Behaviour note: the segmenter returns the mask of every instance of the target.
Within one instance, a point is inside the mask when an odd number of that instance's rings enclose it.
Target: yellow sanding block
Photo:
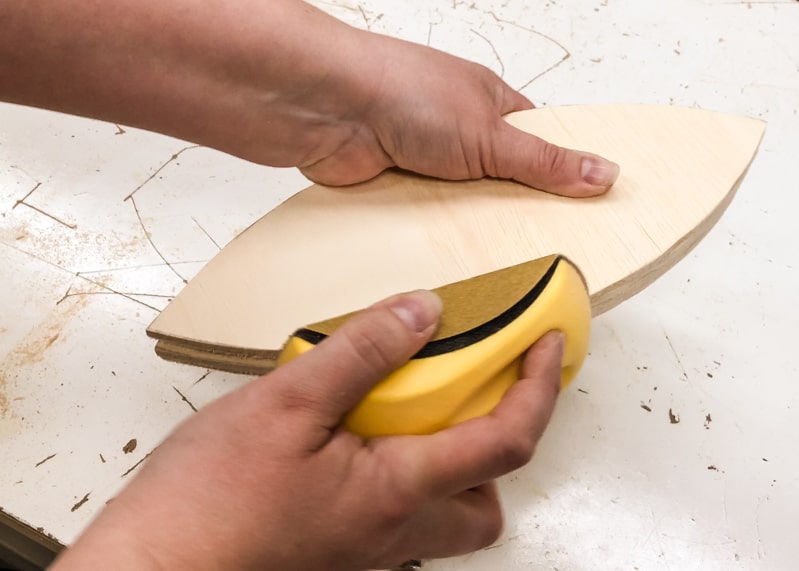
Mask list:
[[[575,265],[562,255],[552,255],[434,289],[444,304],[439,332],[409,362],[380,382],[350,414],[346,421],[347,429],[364,437],[398,434],[429,434],[468,419],[489,413],[498,403],[507,389],[519,379],[521,358],[532,344],[550,330],[559,330],[565,334],[565,351],[562,363],[562,386],[568,385],[580,368],[588,351],[591,314],[590,300],[584,279]],[[311,349],[355,314],[351,313],[299,329],[287,341],[278,359],[278,366]]]

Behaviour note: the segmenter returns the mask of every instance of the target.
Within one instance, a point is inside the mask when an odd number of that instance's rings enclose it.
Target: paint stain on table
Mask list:
[[[133,438],[134,439],[131,439],[126,443],[122,449],[125,454],[127,454],[131,453],[136,449],[137,445],[137,439]]]
[[[79,509],[89,500],[90,492],[86,493],[84,497],[73,505],[70,511],[74,512]]]

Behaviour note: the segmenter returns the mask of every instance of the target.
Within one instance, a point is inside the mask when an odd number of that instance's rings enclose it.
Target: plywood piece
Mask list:
[[[644,105],[575,106],[541,108],[509,115],[506,119],[515,126],[558,144],[603,155],[621,166],[620,178],[608,194],[590,199],[568,199],[497,179],[449,182],[392,170],[368,182],[342,189],[313,185],[286,201],[236,238],[195,277],[150,326],[147,334],[159,340],[155,350],[165,358],[238,372],[259,373],[271,368],[284,341],[297,328],[358,309],[400,291],[438,287],[554,253],[566,255],[581,268],[590,290],[594,316],[604,312],[643,289],[682,258],[699,242],[725,211],[756,152],[765,128],[761,120],[691,108]]]

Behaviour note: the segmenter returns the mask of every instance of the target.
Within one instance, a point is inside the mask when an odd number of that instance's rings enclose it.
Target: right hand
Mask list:
[[[376,383],[407,361],[435,332],[441,307],[439,299],[426,291],[391,298],[359,314],[313,349],[267,375],[207,406],[187,421],[153,453],[133,482],[110,504],[75,547],[66,552],[57,570],[96,567],[110,569],[257,569],[349,571],[390,567],[412,558],[437,558],[466,553],[492,544],[501,532],[502,516],[494,479],[527,464],[550,418],[560,386],[562,335],[549,333],[531,349],[523,362],[523,379],[514,384],[493,412],[428,436],[391,436],[365,441],[342,428],[342,420]]]

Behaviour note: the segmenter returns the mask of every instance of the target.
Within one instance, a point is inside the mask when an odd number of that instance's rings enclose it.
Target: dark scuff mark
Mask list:
[[[56,453],[55,453],[48,456],[37,463],[36,462],[35,467],[39,467],[40,466],[46,462],[50,460],[56,456]]]
[[[131,453],[136,449],[137,445],[137,439],[133,438],[126,443],[122,449],[125,454],[127,454]]]
[[[127,476],[149,457],[152,453],[152,451],[147,454],[124,473],[120,477],[123,478]]]
[[[86,493],[84,497],[72,506],[71,510],[69,511],[74,512],[77,510],[89,500],[90,492]]]
[[[205,378],[209,376],[212,371],[209,368],[202,376],[195,381],[192,385],[193,386],[204,380]]]
[[[198,410],[187,398],[177,387],[173,386],[172,388],[180,395],[181,399],[189,405],[194,412],[198,412]]]
[[[670,407],[669,412],[669,419],[671,424],[676,424],[680,423],[680,417],[674,413],[672,409]]]

